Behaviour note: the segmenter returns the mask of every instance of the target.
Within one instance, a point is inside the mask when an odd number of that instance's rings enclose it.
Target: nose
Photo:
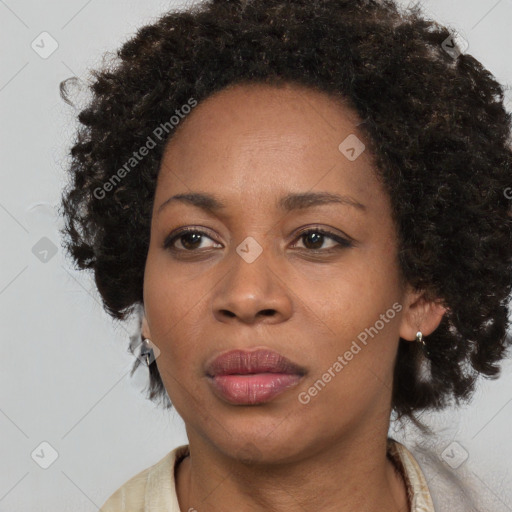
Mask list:
[[[254,261],[248,262],[235,251],[230,255],[229,270],[214,289],[212,304],[213,312],[216,319],[222,322],[240,322],[251,324],[259,322],[266,323],[279,323],[287,320],[292,315],[292,307],[291,290],[282,271],[279,271],[279,266],[270,262],[270,250],[266,249]]]

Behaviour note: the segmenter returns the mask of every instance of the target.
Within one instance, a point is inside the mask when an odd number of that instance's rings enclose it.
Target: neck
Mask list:
[[[374,431],[372,435],[333,442],[324,448],[302,456],[292,462],[278,463],[252,462],[235,460],[206,443],[202,437],[190,435],[190,456],[184,459],[177,469],[176,486],[180,508],[185,511],[212,512],[231,510],[258,512],[285,512],[301,510],[321,510],[325,512],[351,512],[360,511],[375,512],[385,510],[391,512],[409,512],[405,483],[386,454],[386,436],[376,436]]]

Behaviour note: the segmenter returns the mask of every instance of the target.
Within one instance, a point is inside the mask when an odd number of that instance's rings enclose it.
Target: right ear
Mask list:
[[[151,341],[151,334],[145,313],[144,312],[142,319],[141,333],[144,338],[149,338]]]

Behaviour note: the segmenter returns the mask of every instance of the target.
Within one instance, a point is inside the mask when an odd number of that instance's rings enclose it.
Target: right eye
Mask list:
[[[163,246],[166,249],[176,252],[193,252],[199,249],[205,249],[205,247],[201,247],[202,238],[207,238],[213,241],[214,240],[204,232],[196,229],[186,228],[168,236],[165,240]],[[178,241],[182,247],[177,247],[174,243]]]

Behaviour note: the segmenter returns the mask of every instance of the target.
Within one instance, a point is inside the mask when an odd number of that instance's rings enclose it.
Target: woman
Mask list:
[[[68,250],[81,269],[92,269],[106,309],[116,320],[139,314],[142,345],[135,367],[143,360],[149,365],[151,399],[163,399],[166,407],[174,406],[185,422],[189,441],[129,480],[106,500],[101,511],[369,511],[435,511],[432,496],[422,470],[406,447],[387,437],[391,413],[417,421],[414,414],[470,398],[477,375],[496,376],[507,346],[512,224],[508,187],[511,175],[510,118],[503,106],[503,88],[472,56],[462,53],[447,29],[412,12],[401,12],[393,1],[277,0],[232,1],[210,0],[183,12],[169,12],[121,46],[118,63],[96,72],[91,104],[78,115],[83,126],[72,149],[71,182],[62,199]]]

